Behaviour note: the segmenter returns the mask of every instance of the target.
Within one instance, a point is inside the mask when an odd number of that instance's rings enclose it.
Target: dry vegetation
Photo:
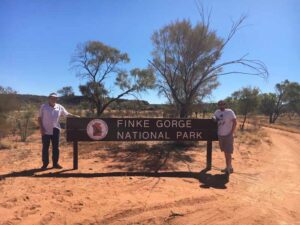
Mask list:
[[[244,129],[244,131],[243,132],[239,130],[237,130],[236,135],[236,141],[240,144],[242,144],[254,146],[261,144],[264,142],[268,143],[270,144],[271,142],[267,133],[265,130],[261,129],[261,127],[257,127],[249,125]]]
[[[90,142],[81,142],[79,154],[80,159],[89,159],[95,162],[104,161],[110,162],[109,169],[113,169],[117,170],[126,168],[127,171],[138,171],[142,170],[147,171],[170,170],[174,170],[182,164],[188,164],[195,160],[195,151],[206,152],[206,142],[189,142],[179,144],[175,142]],[[256,146],[265,142],[270,144],[270,141],[266,132],[260,127],[263,125],[260,120],[256,120],[253,116],[251,119],[252,123],[246,125],[245,129],[243,132],[238,128],[235,137],[235,141],[237,145]],[[20,138],[16,135],[11,135],[5,138],[0,141],[0,149],[5,149],[16,150],[27,144],[36,145],[41,145],[37,127],[37,123],[33,128],[34,134],[29,137],[26,143],[21,143]],[[118,110],[109,110],[104,117],[113,117],[114,115],[118,115],[118,117],[162,117],[163,113],[162,111],[143,111],[138,113],[132,110],[127,110],[120,114]],[[66,142],[65,131],[66,130],[62,129],[60,141],[61,149],[72,149],[71,144]],[[71,109],[72,113],[84,116],[85,112]],[[68,157],[72,158],[72,151],[69,150]],[[209,118],[208,113],[205,117]]]
[[[94,163],[102,162],[108,164],[107,170],[145,171],[175,170],[183,165],[187,165],[195,161],[199,152],[205,153],[206,149],[206,142],[187,142],[184,144],[180,144],[172,142],[85,142],[80,143],[79,158],[89,160]],[[243,150],[240,151],[240,146],[244,146],[244,149],[256,147],[264,143],[270,145],[271,141],[266,130],[261,128],[267,125],[267,117],[257,116],[251,116],[243,132],[238,127],[235,136],[235,142],[240,155],[244,154]],[[10,135],[0,141],[0,150],[21,151],[24,158],[31,151],[22,151],[29,148],[27,146],[41,146],[41,141],[37,127],[37,123],[32,128],[34,133],[29,136],[27,142],[20,142],[20,137],[17,135]],[[109,110],[105,116],[112,117],[115,113],[120,117],[151,117],[162,117],[163,111],[143,111],[138,114],[132,110],[128,110],[121,115],[117,111]],[[291,120],[288,118],[278,118],[278,124],[271,126],[284,130],[297,130],[300,120],[299,118]],[[66,142],[65,131],[66,130],[62,129],[60,144],[62,151],[68,151],[67,158],[72,159],[72,145]],[[70,111],[84,116],[84,111],[76,111],[71,109]],[[218,150],[217,142],[213,149]],[[207,118],[210,116],[207,114]]]
[[[273,128],[286,131],[297,133],[300,133],[300,116],[296,115],[291,115],[293,116],[287,115],[281,115],[277,120],[275,124],[270,124],[268,121],[268,117],[264,116],[253,116],[249,118],[249,123],[253,124],[257,126],[261,126]]]
[[[268,124],[268,117],[262,116],[253,115],[249,117],[244,132],[240,131],[239,127],[237,128],[236,137],[236,142],[243,143],[249,145],[254,145],[260,143],[264,141],[269,142],[266,132],[260,127],[270,127],[282,130],[293,132],[300,133],[300,117],[296,115],[284,115],[279,117],[275,124]],[[147,118],[168,117],[172,116],[170,110],[167,113],[161,110],[143,110],[139,111],[135,110],[113,110],[109,109],[104,113],[103,117],[142,117]],[[8,120],[12,123],[10,127],[10,134],[7,138],[0,140],[0,149],[13,149],[12,146],[19,142],[21,138],[22,133],[18,133],[16,126],[14,121],[16,116],[22,112],[19,111],[15,113],[11,113],[10,120]],[[37,123],[37,113],[38,109],[36,109],[36,114],[31,118],[30,125],[30,131],[27,133],[37,132],[38,128]],[[70,108],[69,111],[74,114],[82,116],[87,116],[88,112],[85,110],[81,110],[74,108]],[[67,144],[65,139],[64,130],[62,130],[61,141],[61,145],[63,146]],[[204,118],[211,118],[211,113],[206,113]],[[152,148],[152,144],[144,143],[145,146]],[[197,117],[199,118],[203,118],[203,114],[198,114]],[[108,143],[104,143],[100,144],[103,145],[112,145]],[[65,124],[65,119],[63,119],[61,124]],[[196,119],[196,114],[193,114],[192,117]],[[238,118],[242,118],[239,115]],[[133,145],[137,143],[131,143]],[[238,122],[241,124],[241,121]]]

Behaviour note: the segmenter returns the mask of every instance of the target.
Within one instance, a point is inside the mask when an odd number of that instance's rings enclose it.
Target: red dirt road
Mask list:
[[[152,168],[153,159],[138,151],[108,150],[88,144],[84,146],[85,152],[80,154],[79,171],[72,170],[71,145],[63,145],[61,149],[61,163],[65,169],[41,171],[36,170],[40,165],[40,144],[37,136],[28,144],[18,144],[17,149],[5,150],[0,150],[0,224],[51,224],[55,225],[66,224],[172,224],[176,225],[221,224],[250,224],[283,225],[300,224],[300,134],[291,133],[268,128],[264,128],[269,135],[271,143],[264,142],[257,146],[245,145],[236,141],[234,160],[234,167],[235,171],[228,182],[220,170],[224,165],[223,156],[214,142],[213,163],[213,169],[208,172],[200,172],[205,166],[205,151],[194,148],[184,153],[180,151],[173,151],[164,159],[165,155],[158,155],[165,164],[160,169],[157,174],[141,167]]]

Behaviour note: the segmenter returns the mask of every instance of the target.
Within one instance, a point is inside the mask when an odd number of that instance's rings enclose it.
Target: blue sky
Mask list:
[[[45,95],[64,86],[72,86],[77,94],[80,94],[77,86],[86,82],[75,76],[75,72],[70,69],[70,59],[78,43],[82,43],[89,40],[98,40],[129,54],[131,61],[127,68],[139,67],[143,68],[147,67],[147,60],[151,58],[152,45],[151,38],[153,32],[178,19],[190,19],[193,24],[201,20],[194,0],[86,0],[0,0],[0,85],[13,87],[19,93]],[[232,20],[236,20],[243,14],[247,14],[248,18],[244,23],[245,27],[239,31],[228,45],[223,54],[221,61],[236,59],[247,53],[249,58],[261,60],[267,65],[270,75],[267,81],[254,76],[230,75],[219,79],[221,84],[207,101],[216,101],[226,97],[242,87],[248,86],[259,87],[262,92],[269,92],[274,90],[274,85],[286,79],[293,81],[300,82],[300,0],[263,0],[259,1],[247,0],[201,0],[206,9],[212,9],[211,26],[220,37],[226,37],[230,29]],[[150,91],[146,94],[142,94],[141,98],[152,103],[165,103],[165,99],[157,95],[155,91]],[[112,95],[118,94],[118,90],[113,87],[112,82],[107,82],[108,87],[112,88]]]

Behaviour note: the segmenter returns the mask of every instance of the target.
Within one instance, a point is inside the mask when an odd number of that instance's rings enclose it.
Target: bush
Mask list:
[[[9,149],[11,149],[11,147],[8,143],[1,141],[0,142],[0,150]]]
[[[10,125],[7,120],[7,118],[10,112],[16,110],[18,107],[18,102],[16,98],[16,92],[10,88],[9,87],[5,88],[1,86],[0,87],[0,138],[8,134],[10,126]]]
[[[27,138],[33,133],[33,131],[36,127],[35,122],[34,124],[35,112],[36,110],[31,106],[26,106],[24,109],[16,113],[14,118],[10,119],[15,122],[12,122],[11,130],[12,134],[16,134],[20,137],[20,141],[25,142],[26,142]]]

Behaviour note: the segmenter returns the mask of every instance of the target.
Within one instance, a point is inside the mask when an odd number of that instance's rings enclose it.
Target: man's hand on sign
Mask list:
[[[78,115],[72,114],[70,113],[66,116],[69,117],[73,117],[80,118],[80,116]]]

